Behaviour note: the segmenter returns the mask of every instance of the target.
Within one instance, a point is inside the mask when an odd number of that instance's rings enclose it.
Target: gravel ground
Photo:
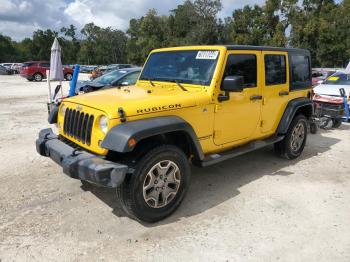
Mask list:
[[[96,188],[85,192],[79,182],[62,175],[61,169],[50,160],[39,156],[36,152],[34,142],[40,129],[48,127],[46,108],[46,83],[28,82],[18,76],[0,76],[0,182],[0,261],[235,261],[350,261],[350,125],[343,125],[340,129],[322,132],[310,136],[303,156],[295,161],[286,161],[275,157],[271,146],[205,169],[193,168],[192,183],[186,198],[177,212],[166,220],[156,224],[142,224],[126,217],[116,204],[114,190]]]

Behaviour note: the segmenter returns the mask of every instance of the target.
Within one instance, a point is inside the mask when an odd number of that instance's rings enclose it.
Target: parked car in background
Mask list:
[[[13,71],[10,69],[4,66],[0,65],[0,75],[9,75],[13,74]]]
[[[350,74],[346,74],[345,72],[340,71],[327,78],[323,83],[317,86],[313,89],[315,94],[324,95],[339,96],[340,98],[340,93],[339,89],[343,88],[345,91],[348,98],[350,97]]]
[[[80,68],[80,72],[83,73],[92,73],[92,71],[94,71],[97,67],[98,66],[85,65],[81,65]]]
[[[321,84],[313,88],[314,95],[315,93],[314,98],[318,99],[319,100],[323,98],[324,99],[330,99],[334,100],[335,103],[337,99],[339,100],[344,99],[342,98],[340,89],[344,89],[345,93],[349,106],[350,106],[350,74],[342,71],[339,71],[328,78]],[[328,102],[327,104],[334,112],[334,106],[333,104]],[[333,125],[338,126],[339,124],[339,120]],[[339,105],[336,106],[339,107]]]
[[[46,74],[46,70],[50,70],[50,63],[46,61],[30,61],[24,63],[20,71],[20,75],[30,81],[42,81],[42,80],[47,78]],[[68,81],[72,80],[73,73],[73,69],[69,67],[65,66],[63,69],[64,78]]]
[[[313,69],[312,74],[312,85],[314,86],[318,84],[320,84],[325,80],[336,72],[336,70],[318,69]]]
[[[100,66],[96,68],[96,69],[92,71],[91,78],[94,79],[102,75],[112,71],[115,70],[127,68],[133,68],[133,66],[129,64],[112,64],[110,65],[104,66]]]
[[[19,74],[21,69],[23,65],[22,63],[13,63],[11,67],[11,68],[14,72],[15,74]]]
[[[22,66],[22,64],[20,63],[4,63],[0,64],[1,65],[5,67],[10,70],[12,70],[12,72],[17,74],[19,73]]]
[[[10,74],[9,70],[5,67],[1,65],[0,66],[0,75],[10,75]]]
[[[138,78],[142,68],[124,68],[126,69],[115,70],[101,76],[91,81],[78,81],[76,89],[76,94],[81,93],[86,93],[102,89],[121,86],[125,86],[134,85]]]

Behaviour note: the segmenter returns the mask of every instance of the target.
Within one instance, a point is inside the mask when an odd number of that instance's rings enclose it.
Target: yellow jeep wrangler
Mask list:
[[[49,118],[57,124],[59,134],[55,135],[51,129],[42,129],[36,142],[37,150],[41,155],[49,157],[62,167],[64,173],[73,178],[79,179],[85,184],[93,184],[116,188],[118,198],[124,209],[131,217],[148,222],[154,222],[162,219],[174,212],[184,198],[190,182],[190,164],[202,167],[208,166],[265,146],[273,144],[277,153],[286,159],[294,159],[301,155],[305,145],[307,136],[307,122],[312,114],[312,103],[310,99],[311,85],[311,65],[310,54],[307,50],[248,46],[190,46],[186,47],[167,48],[152,51],[135,86],[122,87],[105,90],[65,99]]]

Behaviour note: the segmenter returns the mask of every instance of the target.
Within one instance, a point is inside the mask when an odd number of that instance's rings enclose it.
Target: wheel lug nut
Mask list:
[[[156,180],[153,182],[156,184],[158,184],[158,181]]]

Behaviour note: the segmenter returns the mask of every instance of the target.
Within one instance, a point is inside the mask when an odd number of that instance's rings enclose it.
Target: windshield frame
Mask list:
[[[220,48],[216,49],[205,48],[205,49],[198,48],[194,49],[188,49],[184,48],[186,49],[177,49],[171,50],[167,49],[151,52],[146,61],[140,74],[139,81],[152,81],[172,83],[179,83],[189,85],[198,86],[210,86],[214,78],[222,52]],[[147,67],[153,55],[168,53],[173,53],[177,52],[217,52],[217,55],[215,59],[211,60],[216,62],[210,66],[213,66],[211,74],[207,81],[203,80],[204,81],[197,81],[189,79],[176,77],[154,77],[150,78],[144,75],[147,69]]]

